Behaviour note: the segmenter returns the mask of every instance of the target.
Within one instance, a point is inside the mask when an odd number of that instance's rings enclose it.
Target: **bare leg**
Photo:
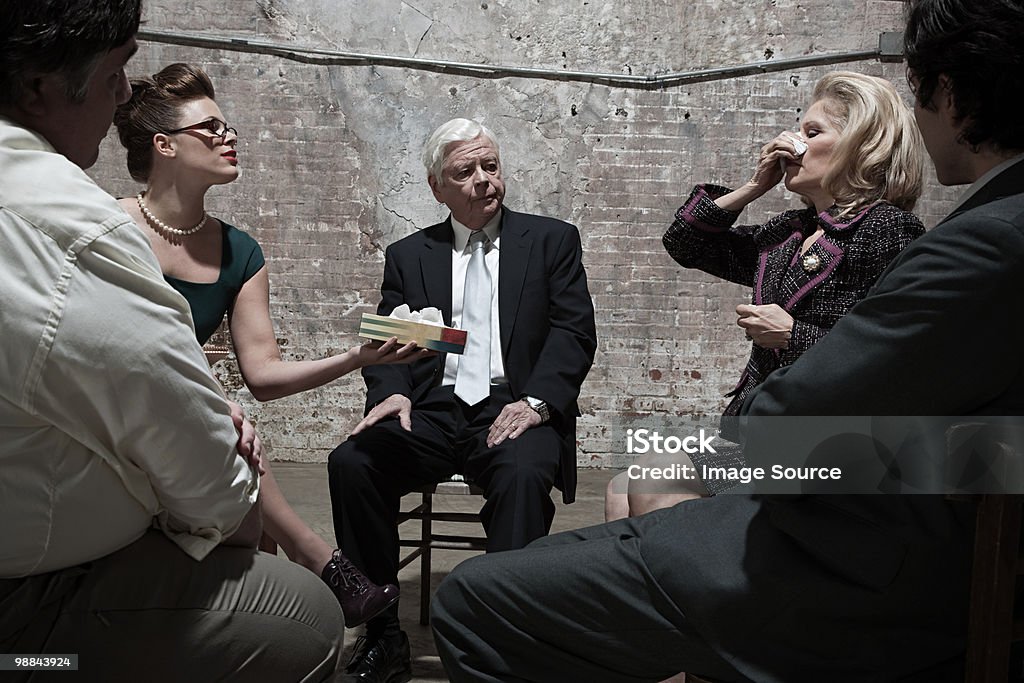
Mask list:
[[[606,488],[605,501],[605,518],[606,522],[614,521],[628,517],[630,513],[629,501],[627,496],[628,480],[626,472],[621,472],[610,480]]]
[[[272,473],[268,463],[264,462],[265,473],[261,478],[260,498],[262,502],[264,526],[268,535],[279,544],[293,562],[304,567],[322,579],[336,596],[345,616],[345,622],[349,627],[361,624],[397,602],[399,595],[398,585],[379,586],[371,582],[340,551],[335,551],[300,518],[284,497]]]
[[[631,493],[627,495],[628,501],[628,511],[630,516],[639,516],[655,510],[671,507],[683,501],[696,499],[707,496],[695,490],[693,491],[666,493],[636,494]]]
[[[263,521],[265,529],[271,538],[279,544],[290,559],[308,569],[319,576],[332,556],[332,548],[303,521],[288,503],[275,480],[268,461],[264,461],[266,472],[261,478],[261,487],[260,496],[263,507]]]
[[[610,509],[609,499],[613,493],[626,499],[626,513],[621,516],[637,517],[655,510],[674,506],[680,502],[708,496],[708,491],[701,480],[694,474],[687,478],[664,479],[660,478],[647,478],[637,475],[632,478],[627,477],[627,473],[622,473],[613,479],[606,496],[606,511]],[[674,454],[648,454],[637,461],[640,473],[648,470],[697,472],[692,461],[684,452]],[[622,505],[617,501],[616,506]]]

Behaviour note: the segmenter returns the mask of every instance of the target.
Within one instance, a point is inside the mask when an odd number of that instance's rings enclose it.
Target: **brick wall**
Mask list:
[[[740,183],[749,176],[758,147],[781,130],[794,128],[818,77],[833,67],[817,67],[646,91],[579,82],[518,78],[491,79],[389,67],[307,65],[271,56],[144,43],[128,70],[133,74],[153,73],[174,60],[199,64],[212,75],[225,116],[239,130],[240,180],[210,192],[210,212],[250,232],[262,244],[270,268],[272,314],[282,352],[287,359],[315,358],[353,346],[359,313],[376,307],[385,245],[446,215],[430,195],[419,160],[420,146],[436,125],[458,114],[484,120],[500,137],[511,208],[559,216],[580,227],[600,339],[595,366],[582,390],[578,461],[585,466],[622,465],[622,443],[610,425],[655,414],[717,415],[742,368],[748,349],[731,311],[749,298],[749,291],[676,266],[661,248],[661,235],[694,182]],[[349,0],[167,0],[146,3],[144,28],[230,35],[323,48],[492,64],[617,73],[654,74],[875,47],[879,31],[899,29],[902,3],[892,0],[702,0],[685,3],[663,0],[545,2],[440,0],[353,2]],[[274,459],[322,461],[360,417],[363,391],[359,377],[346,377],[315,391],[263,404],[252,400],[230,359],[218,368],[228,390],[255,416]],[[124,169],[123,153],[112,134],[92,175],[119,197],[138,191]],[[918,214],[931,226],[949,209],[956,192],[939,187],[931,175]],[[750,207],[742,219],[753,223],[799,202],[779,187]],[[901,65],[864,61],[842,66],[893,79],[909,101]]]

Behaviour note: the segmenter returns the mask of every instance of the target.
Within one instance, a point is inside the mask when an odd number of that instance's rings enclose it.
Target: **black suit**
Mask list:
[[[942,663],[964,648],[971,541],[971,505],[922,495],[769,497],[739,494],[688,502],[641,517],[543,539],[520,552],[469,560],[441,585],[433,604],[435,637],[452,681],[531,680],[656,681],[683,670],[726,680],[765,683],[890,681]],[[869,295],[793,365],[777,371],[749,397],[745,415],[1021,415],[1024,411],[1024,304],[1024,165],[1022,161],[997,176],[959,210],[900,254]]]
[[[396,581],[398,549],[395,521],[400,496],[421,485],[463,471],[485,490],[488,499],[482,511],[490,551],[518,548],[548,532],[554,511],[549,495],[552,484],[559,479],[565,502],[572,502],[576,490],[575,427],[579,389],[592,363],[596,345],[594,314],[581,257],[580,237],[575,227],[554,219],[503,210],[499,241],[498,305],[502,355],[507,385],[493,386],[490,398],[470,408],[454,396],[452,386],[442,387],[445,355],[406,365],[375,366],[362,371],[367,384],[367,411],[393,394],[408,396],[413,405],[411,433],[401,429],[396,419],[386,419],[340,445],[329,457],[329,473],[336,534],[341,549],[377,583]],[[452,225],[448,220],[398,241],[387,249],[379,314],[386,315],[403,302],[413,310],[436,306],[450,325],[452,302]],[[551,410],[552,420],[488,450],[484,444],[488,427],[505,405],[528,395],[543,400]]]

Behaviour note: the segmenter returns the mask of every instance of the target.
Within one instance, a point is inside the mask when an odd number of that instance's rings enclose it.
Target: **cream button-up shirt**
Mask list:
[[[258,479],[234,448],[237,438],[228,407],[196,341],[187,302],[165,282],[146,237],[108,194],[37,134],[0,117],[0,555],[0,577],[19,577],[65,568],[110,554],[137,539],[155,523],[192,558],[200,559],[237,528],[258,494]]]

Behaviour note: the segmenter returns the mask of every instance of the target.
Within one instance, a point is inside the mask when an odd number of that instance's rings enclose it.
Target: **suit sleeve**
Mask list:
[[[999,219],[980,220],[967,214],[949,221],[912,243],[897,259],[892,268],[880,277],[873,291],[833,327],[832,331],[793,365],[776,371],[748,397],[741,414],[751,416],[792,415],[966,415],[1006,409],[1005,400],[1021,372],[1022,323],[1020,316],[1020,287],[1024,277],[1024,239],[1019,228]]]
[[[409,365],[405,364],[397,365],[390,364],[364,367],[362,373],[367,389],[366,412],[379,402],[394,394],[409,396],[413,388],[413,380]],[[385,254],[385,264],[381,290],[381,300],[376,313],[387,316],[398,306],[405,302],[403,287],[403,274],[399,265],[399,259],[393,247],[387,247]]]
[[[573,411],[583,382],[592,365],[596,349],[596,330],[593,305],[587,285],[587,278],[582,262],[582,250],[579,232],[569,225],[556,249],[549,277],[549,331],[536,363],[524,386],[524,394],[545,400],[556,413],[566,415]]]

